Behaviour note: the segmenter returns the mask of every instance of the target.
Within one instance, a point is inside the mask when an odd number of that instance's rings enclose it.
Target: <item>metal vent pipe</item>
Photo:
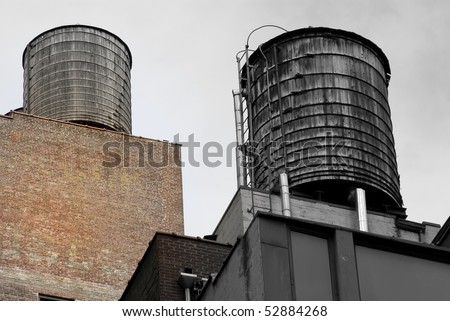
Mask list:
[[[282,212],[283,216],[291,217],[290,195],[289,191],[289,187],[288,176],[286,172],[282,172],[279,177],[280,179],[281,192],[282,206]]]
[[[368,225],[367,214],[366,201],[365,190],[361,188],[357,188],[356,190],[357,202],[357,208],[359,224],[359,228],[361,231],[368,232]]]

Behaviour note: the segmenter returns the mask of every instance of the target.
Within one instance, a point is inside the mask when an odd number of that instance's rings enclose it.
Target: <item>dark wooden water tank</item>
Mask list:
[[[313,195],[320,194],[326,199],[346,203],[351,190],[357,187],[365,187],[369,206],[373,207],[392,206],[402,206],[393,133],[387,89],[390,75],[389,63],[383,52],[372,42],[354,33],[327,28],[306,28],[285,33],[267,42],[251,55],[249,61],[250,71],[249,84],[244,80],[243,86],[249,88],[247,99],[251,106],[251,119],[253,131],[250,135],[256,151],[254,183],[256,188],[269,189],[275,187],[278,177],[277,172],[287,169],[291,189],[301,194]],[[245,68],[242,78],[247,79]]]
[[[30,42],[23,53],[24,83],[24,106],[25,112],[36,115],[55,119],[85,124],[131,133],[131,102],[130,73],[132,62],[130,50],[122,40],[108,31],[95,27],[79,25],[72,25],[54,28],[39,35]]]

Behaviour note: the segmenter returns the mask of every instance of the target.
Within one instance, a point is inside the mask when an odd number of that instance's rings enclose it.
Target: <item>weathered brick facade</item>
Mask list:
[[[10,116],[0,116],[0,231],[0,300],[35,300],[38,293],[83,300],[107,300],[119,298],[156,231],[183,234],[182,190],[179,145],[58,121],[46,119],[19,113],[11,113]],[[165,153],[169,163],[160,167],[153,164],[164,159]],[[150,150],[154,157],[147,158]]]
[[[183,289],[177,282],[181,272],[184,272],[186,268],[192,269],[192,273],[202,278],[208,278],[211,273],[217,273],[223,265],[225,259],[231,250],[231,245],[227,245],[203,239],[169,234],[157,233],[154,238],[132,278],[121,299],[126,301],[135,300],[159,300],[163,301],[178,300],[185,300],[185,294]]]

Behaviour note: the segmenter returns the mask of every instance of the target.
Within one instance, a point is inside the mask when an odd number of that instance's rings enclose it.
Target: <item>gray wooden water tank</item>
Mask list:
[[[387,205],[398,207],[402,205],[390,109],[388,102],[388,84],[390,76],[389,62],[382,50],[369,40],[351,32],[327,28],[306,28],[285,33],[265,43],[249,57],[250,80],[248,84],[245,67],[243,74],[243,85],[248,91],[247,98],[251,105],[252,128],[251,139],[256,150],[254,182],[256,188],[271,189],[275,186],[278,178],[277,172],[286,170],[289,176],[291,189],[302,195],[322,194],[327,199],[334,201],[346,201],[350,191],[356,187],[366,188],[368,206],[381,207]]]
[[[132,64],[132,57],[129,48],[120,38],[108,31],[95,27],[80,25],[69,25],[55,28],[47,31],[39,35],[28,44],[23,55],[24,81],[24,108],[25,112],[35,115],[131,133],[131,105],[130,72]]]

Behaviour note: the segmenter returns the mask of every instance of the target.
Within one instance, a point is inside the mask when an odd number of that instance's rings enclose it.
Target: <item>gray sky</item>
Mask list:
[[[167,0],[161,1],[145,0],[70,0],[10,1],[0,0],[0,39],[3,45],[0,51],[0,113],[22,106],[22,53],[28,42],[40,33],[54,27],[69,24],[86,24],[106,29],[114,33],[127,43],[133,53],[132,85],[133,135],[173,141],[177,132],[183,142],[192,133],[202,146],[212,140],[226,146],[235,140],[232,92],[238,85],[235,58],[236,52],[243,49],[248,35],[253,29],[265,24],[275,24],[290,30],[311,26],[323,26],[353,31],[375,42],[387,54],[392,71],[389,93],[403,199],[410,220],[421,222],[426,221],[442,224],[450,214],[446,203],[450,188],[450,108],[449,104],[450,62],[448,55],[450,47],[450,1],[341,0],[337,1],[299,0]],[[185,230],[188,235],[201,236],[211,233],[236,191],[236,168],[226,166],[224,157],[218,159],[224,163],[213,169],[202,164],[197,168],[187,165],[183,170]],[[265,29],[253,34],[249,46],[255,47],[280,33],[275,29]],[[194,156],[201,162],[201,147]]]

